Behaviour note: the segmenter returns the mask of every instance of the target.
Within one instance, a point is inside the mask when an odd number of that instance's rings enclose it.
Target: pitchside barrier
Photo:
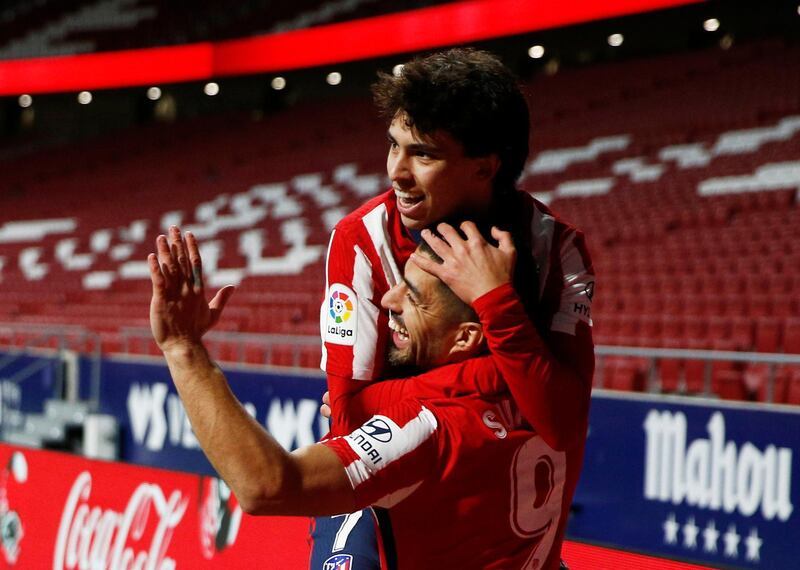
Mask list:
[[[216,474],[200,449],[163,358],[121,357],[102,358],[99,386],[95,387],[89,382],[81,383],[79,391],[87,400],[92,393],[96,398],[96,412],[116,417],[120,430],[121,460],[128,462],[209,475]],[[275,368],[271,370],[235,365],[222,365],[232,390],[251,415],[273,435],[284,448],[293,449],[314,443],[329,431],[328,420],[319,414],[319,407],[325,388],[324,378],[320,372]],[[94,364],[92,359],[81,357],[79,364],[80,371],[89,371]]]
[[[285,517],[252,517],[244,514],[225,484],[212,477],[93,460],[58,452],[27,449],[0,444],[0,492],[3,498],[0,504],[3,538],[0,542],[0,568],[71,570],[78,568],[141,568],[164,569],[229,568],[272,568],[303,569],[308,565],[308,519]]]
[[[800,536],[800,516],[794,509],[800,495],[800,485],[793,475],[800,472],[796,450],[800,449],[800,407],[716,401],[704,398],[613,392],[600,389],[593,394],[585,461],[568,530],[570,538],[724,567],[784,569],[797,568],[797,541]]]
[[[259,568],[297,570],[308,568],[309,550],[308,537],[309,519],[302,517],[254,517],[244,513],[224,483],[212,477],[92,460],[57,452],[27,449],[0,444],[0,488],[3,498],[0,508],[3,536],[0,546],[0,568],[71,570],[78,568],[106,568],[113,570],[128,568],[178,569],[219,568]],[[567,541],[562,554],[573,570],[698,570],[702,567],[591,545]],[[331,560],[331,567],[344,568]]]
[[[794,541],[800,536],[800,524],[794,509],[800,490],[793,475],[799,468],[794,450],[800,449],[800,407],[643,393],[596,390],[593,399],[585,465],[568,531],[570,537],[581,541],[727,568],[796,568]],[[206,476],[214,475],[198,446],[161,358],[108,357],[98,361],[85,355],[78,360],[79,392],[83,398],[95,398],[98,411],[114,415],[120,424],[121,460]],[[288,450],[317,440],[328,428],[317,412],[324,385],[321,372],[224,366],[233,390],[250,411]],[[651,351],[637,348],[597,347],[600,362],[609,355],[639,358],[705,358],[709,363],[718,358],[742,357],[740,353],[724,354],[695,351]],[[18,386],[33,382],[41,394],[56,391],[55,376],[29,374]],[[782,355],[752,355],[752,360],[776,364],[797,363],[799,358]]]

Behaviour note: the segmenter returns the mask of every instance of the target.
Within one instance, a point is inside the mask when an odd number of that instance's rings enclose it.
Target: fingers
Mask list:
[[[466,236],[468,241],[474,240],[478,242],[486,242],[477,227],[473,222],[469,221],[465,221],[460,225],[460,229],[463,231]]]
[[[491,229],[491,233],[492,237],[498,241],[498,246],[502,251],[507,252],[515,251],[515,247],[513,241],[513,239],[510,232],[505,231],[501,230],[494,225]]]
[[[210,301],[208,305],[210,312],[210,320],[209,327],[214,326],[219,319],[227,303],[234,292],[236,288],[232,285],[228,285],[219,290],[212,300]]]
[[[411,254],[410,260],[417,265],[420,269],[437,277],[442,280],[444,268],[443,264],[437,263],[425,255],[424,255],[415,252]]]
[[[162,294],[166,286],[165,279],[158,261],[157,257],[154,253],[150,253],[147,259],[150,271],[150,274],[153,291],[154,296]]]
[[[426,229],[421,232],[422,238],[440,258],[445,259],[451,254],[451,249],[448,243],[434,234],[431,230]]]
[[[188,275],[191,275],[192,284],[196,293],[202,293],[204,285],[203,283],[202,266],[202,262],[197,241],[193,233],[187,231],[185,240],[191,271]]]
[[[156,240],[156,252],[157,258],[164,280],[164,287],[169,288],[179,282],[179,272],[176,261],[170,249],[166,236],[160,234]]]
[[[331,407],[327,404],[323,403],[320,407],[320,414],[324,417],[330,419],[332,415],[332,411]]]
[[[320,407],[320,414],[326,418],[330,418],[332,414],[332,410],[330,404],[330,395],[327,390],[322,397],[322,403]]]
[[[177,265],[183,276],[188,278],[191,274],[189,263],[189,259],[187,253],[187,249],[178,227],[174,225],[170,227],[169,234],[170,249],[177,262]]]
[[[457,230],[450,225],[445,223],[437,225],[437,229],[452,250],[458,251],[462,249],[465,243],[465,241],[459,234]]]

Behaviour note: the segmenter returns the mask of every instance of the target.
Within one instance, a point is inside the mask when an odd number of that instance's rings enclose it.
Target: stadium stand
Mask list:
[[[800,65],[800,47],[772,41],[709,51],[576,69],[528,83],[533,121],[532,156],[520,185],[587,232],[600,282],[593,318],[598,345],[800,353],[800,252],[793,234],[800,218],[796,200],[800,179],[800,77],[784,70]],[[0,274],[3,289],[0,322],[84,326],[100,334],[104,350],[153,351],[149,343],[127,343],[122,327],[147,328],[148,287],[145,259],[155,235],[174,222],[194,231],[202,242],[210,288],[232,282],[240,285],[221,327],[224,332],[317,336],[325,249],[330,228],[351,208],[385,188],[383,128],[366,100],[304,105],[256,122],[245,116],[205,118],[174,125],[149,125],[115,138],[19,157],[3,163],[0,234]],[[764,398],[768,366],[719,361],[711,367],[711,388],[721,398]],[[269,354],[256,341],[239,345],[220,340],[219,355],[234,360],[315,366],[319,348],[309,345],[298,355],[277,345]],[[662,390],[700,393],[708,380],[703,362],[662,358],[658,366]],[[603,375],[605,387],[643,391],[650,373],[644,359],[605,358]],[[779,367],[774,388],[773,401],[800,403],[800,371]]]
[[[193,2],[189,11],[184,4],[159,0],[50,0],[45,2],[4,2],[0,17],[0,59],[45,56],[128,49],[240,38],[270,32],[284,32],[316,25],[333,23],[444,3],[447,0],[418,0],[401,4],[368,0],[304,0],[289,2],[252,1],[231,6],[208,0]]]

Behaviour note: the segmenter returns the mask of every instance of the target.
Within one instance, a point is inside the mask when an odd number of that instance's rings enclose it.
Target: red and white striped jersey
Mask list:
[[[321,308],[321,334],[323,344],[321,368],[331,375],[349,380],[368,381],[380,378],[383,368],[388,338],[388,317],[380,307],[380,301],[383,295],[402,278],[402,268],[417,245],[401,222],[394,193],[388,192],[369,201],[340,221],[332,232],[327,254],[326,277],[326,296]],[[357,385],[353,388],[344,386],[345,392],[359,389]]]
[[[372,414],[377,414],[348,436],[328,441],[341,457],[360,504],[389,505],[398,560],[408,562],[408,556],[421,556],[403,567],[437,567],[422,564],[426,556],[441,562],[464,553],[436,552],[445,545],[455,548],[460,542],[450,540],[452,532],[460,535],[470,559],[486,550],[492,558],[475,563],[439,567],[557,568],[570,504],[579,476],[585,440],[589,388],[568,396],[573,401],[557,403],[555,411],[557,435],[542,434],[523,419],[542,413],[529,405],[540,400],[558,400],[550,391],[560,389],[558,382],[548,383],[548,368],[554,359],[529,320],[512,286],[504,284],[474,302],[492,354],[446,365],[409,379],[383,381],[367,386],[349,401],[363,415],[351,418],[361,423]],[[421,517],[426,521],[435,519],[441,511],[454,519],[441,521],[442,527],[424,527],[436,541],[424,555],[419,551]],[[525,456],[522,464],[511,461],[522,445],[537,452],[537,457]],[[516,477],[529,494],[522,502],[509,500],[519,496],[514,483]],[[573,431],[578,435],[561,449],[562,433]],[[491,529],[481,530],[481,517],[493,521]],[[510,526],[494,526],[497,521],[511,521]],[[490,560],[504,561],[494,567]]]
[[[401,221],[393,192],[389,191],[372,199],[340,221],[332,233],[327,256],[326,295],[321,308],[322,368],[327,374],[333,412],[333,433],[347,433],[357,426],[350,418],[349,398],[371,381],[381,377],[388,339],[388,315],[380,307],[380,299],[401,277],[405,263],[417,244]],[[527,258],[532,261],[525,266],[525,252],[519,250],[516,276],[531,277],[523,282],[531,284],[518,289],[545,343],[560,361],[568,364],[581,380],[575,388],[582,394],[593,373],[593,346],[591,338],[591,306],[594,287],[594,271],[581,233],[554,216],[547,207],[522,192],[514,192],[507,202],[495,204],[496,219],[491,222],[519,236],[517,247],[529,247]],[[540,430],[548,431],[546,424],[529,419]],[[563,399],[569,401],[568,388]],[[521,378],[519,382],[528,382],[530,378]]]
[[[359,506],[375,505],[388,508],[396,547],[398,568],[431,569],[549,569],[558,567],[560,541],[554,550],[563,504],[566,461],[564,452],[553,451],[531,428],[526,428],[512,398],[488,398],[475,395],[439,400],[405,399],[373,417],[349,435],[323,442],[337,453],[345,467]]]

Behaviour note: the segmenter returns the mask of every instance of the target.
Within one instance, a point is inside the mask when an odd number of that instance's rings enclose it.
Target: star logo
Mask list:
[[[760,549],[764,541],[759,537],[757,528],[752,528],[749,534],[745,540],[746,550],[746,559],[750,561],[756,562],[760,561]]]
[[[674,513],[670,513],[667,519],[663,524],[664,536],[664,540],[665,544],[677,544],[677,539],[678,533],[680,526],[677,522]]]
[[[695,549],[697,546],[697,538],[699,531],[699,527],[695,523],[694,517],[690,517],[687,521],[683,526],[684,546],[691,549]]]
[[[716,528],[714,520],[710,520],[703,531],[704,548],[704,552],[717,553],[717,544],[720,533]]]
[[[739,553],[738,548],[741,536],[737,532],[735,524],[731,524],[723,536],[724,544],[725,542],[724,553],[725,557],[738,558]]]

